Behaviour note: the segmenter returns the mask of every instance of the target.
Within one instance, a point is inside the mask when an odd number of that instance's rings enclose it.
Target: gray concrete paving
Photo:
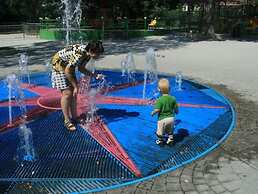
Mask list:
[[[151,46],[157,49],[157,60],[159,64],[159,71],[173,73],[179,70],[183,71],[184,75],[209,85],[213,87],[226,96],[232,101],[235,106],[237,114],[237,126],[226,142],[213,152],[198,160],[177,170],[144,182],[114,190],[101,192],[99,193],[150,193],[157,194],[162,193],[203,194],[222,193],[253,194],[258,193],[258,117],[258,94],[257,90],[258,80],[258,68],[257,57],[258,43],[251,41],[223,41],[219,42],[213,41],[199,41],[193,42],[179,37],[169,36],[135,40],[129,41],[105,41],[106,55],[103,59],[99,61],[99,67],[104,68],[119,68],[121,60],[128,51],[134,51],[137,68],[142,69],[144,62],[144,51]],[[52,54],[65,45],[61,42],[43,42],[39,41],[28,45],[23,38],[19,41],[16,40],[15,45],[6,43],[4,45],[0,40],[0,77],[4,78],[8,73],[17,71],[19,53],[26,52],[30,55],[29,67],[31,71],[40,71],[45,70],[45,64]],[[12,42],[12,37],[4,37]]]

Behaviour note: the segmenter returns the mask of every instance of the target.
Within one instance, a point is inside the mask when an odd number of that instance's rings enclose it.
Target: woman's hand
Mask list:
[[[96,77],[97,80],[103,79],[105,76],[102,74],[97,74]]]
[[[73,90],[73,96],[76,97],[78,93],[78,87],[75,87]]]

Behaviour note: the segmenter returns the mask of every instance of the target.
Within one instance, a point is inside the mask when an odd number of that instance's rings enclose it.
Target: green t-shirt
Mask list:
[[[164,95],[160,97],[156,100],[155,109],[159,109],[160,111],[158,115],[158,120],[162,120],[162,119],[170,117],[174,117],[175,115],[175,111],[177,110],[178,106],[176,102],[176,98],[173,96],[168,95]]]

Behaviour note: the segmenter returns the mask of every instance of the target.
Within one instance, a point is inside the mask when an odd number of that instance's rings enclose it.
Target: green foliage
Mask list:
[[[164,17],[171,9],[175,9],[179,2],[179,0],[145,0],[141,1],[135,0],[118,0],[114,1],[98,0],[82,0],[81,7],[83,12],[82,13],[83,18],[93,19],[100,18],[103,14],[107,18],[112,18],[114,19],[119,17],[122,18],[126,17],[132,19],[147,17],[149,18],[156,17]],[[61,4],[61,0],[1,0],[0,7],[0,23],[17,22],[39,22],[39,18],[44,18],[46,17],[54,19],[62,16]]]

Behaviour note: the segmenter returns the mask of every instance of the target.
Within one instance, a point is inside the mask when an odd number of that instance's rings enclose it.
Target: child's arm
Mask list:
[[[178,114],[179,113],[178,104],[176,102],[175,108],[174,112],[175,110],[175,114]]]
[[[151,113],[151,117],[152,116],[160,112],[161,106],[160,99],[161,98],[157,99],[155,105],[154,104],[154,109]]]
[[[151,116],[152,116],[160,112],[160,109],[155,109],[151,112]]]

